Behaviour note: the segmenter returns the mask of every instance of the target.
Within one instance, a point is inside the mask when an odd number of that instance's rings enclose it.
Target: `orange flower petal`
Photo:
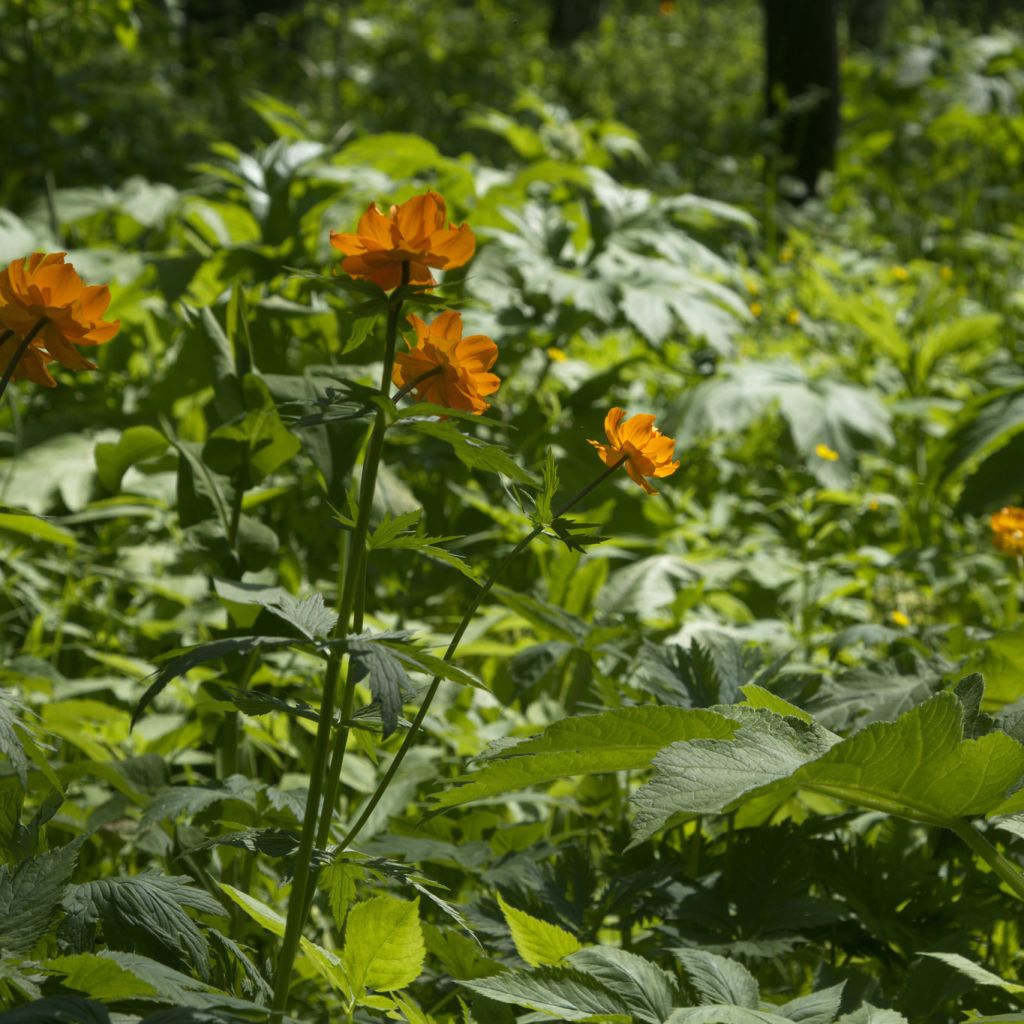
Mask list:
[[[446,217],[446,206],[442,196],[428,190],[427,194],[415,196],[393,209],[392,219],[403,239],[411,243],[422,243],[424,248],[432,233],[444,228]]]

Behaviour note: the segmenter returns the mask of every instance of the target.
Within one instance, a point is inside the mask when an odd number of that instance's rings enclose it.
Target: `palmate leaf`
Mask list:
[[[368,546],[370,550],[386,548],[415,551],[449,566],[476,583],[481,583],[481,573],[457,555],[439,546],[443,542],[457,539],[445,536],[430,536],[412,531],[417,526],[422,516],[422,509],[415,509],[391,519],[387,514],[368,539]]]
[[[101,925],[108,944],[116,948],[127,944],[127,948],[176,965],[184,955],[205,981],[209,976],[209,952],[207,940],[183,908],[190,907],[203,913],[224,916],[223,908],[206,893],[194,887],[186,876],[167,876],[149,871],[138,875],[107,878],[70,886],[62,900],[66,913],[60,929],[61,938],[76,952],[87,950],[94,942],[96,925]]]
[[[986,814],[1008,814],[1024,808],[1024,795],[1006,796],[1024,778],[1024,747],[1004,732],[994,732],[976,739],[964,739],[963,706],[953,693],[943,692],[905,713],[894,722],[876,723],[842,741],[820,729],[783,716],[740,708],[726,709],[730,716],[738,716],[743,725],[732,740],[676,742],[654,757],[652,778],[632,797],[638,812],[633,827],[635,842],[650,836],[675,814],[726,812],[755,797],[781,798],[803,788],[857,805],[929,824],[955,828],[962,818]]]
[[[143,813],[139,823],[140,830],[168,818],[175,818],[180,815],[194,815],[218,802],[229,799],[243,802],[255,811],[255,795],[262,785],[241,775],[234,775],[220,783],[211,786],[189,785],[171,787],[158,794]]]
[[[437,807],[448,807],[515,791],[568,776],[620,771],[646,767],[658,752],[676,740],[726,738],[736,730],[737,724],[709,711],[662,707],[640,707],[613,711],[595,715],[564,719],[551,725],[538,736],[496,751],[482,763],[480,768],[456,780],[457,786],[435,796]]]

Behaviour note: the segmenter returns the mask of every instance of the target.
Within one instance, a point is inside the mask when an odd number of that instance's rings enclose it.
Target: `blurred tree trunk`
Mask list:
[[[599,23],[604,0],[551,0],[551,17],[548,36],[551,45],[562,47],[569,45],[585,32],[595,30]]]
[[[884,40],[890,5],[890,0],[850,0],[848,15],[848,24],[851,43],[869,50],[873,50],[880,46]]]
[[[815,194],[820,173],[833,167],[839,133],[838,0],[763,0],[765,19],[766,71],[765,81],[767,114],[781,119],[779,137],[784,168],[804,182],[809,196]]]

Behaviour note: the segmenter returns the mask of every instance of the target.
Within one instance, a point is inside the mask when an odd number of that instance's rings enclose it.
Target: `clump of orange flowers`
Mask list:
[[[108,286],[86,286],[72,264],[65,262],[66,253],[36,253],[12,262],[0,275],[0,373],[12,380],[27,379],[46,387],[55,387],[57,383],[46,367],[55,361],[72,370],[94,369],[95,365],[80,354],[75,345],[96,346],[110,341],[119,330],[120,321],[105,321],[103,317],[110,302]],[[28,347],[21,351],[27,339]]]
[[[628,476],[649,494],[659,493],[646,481],[648,477],[662,478],[671,475],[679,468],[680,462],[672,460],[676,441],[664,434],[654,426],[654,415],[640,414],[626,418],[626,411],[619,407],[613,407],[606,416],[604,423],[608,444],[604,445],[594,440],[587,441],[598,450],[599,456],[607,466],[614,466],[625,460],[625,466]]]
[[[999,550],[1011,555],[1024,556],[1024,508],[1015,506],[1006,506],[992,516],[990,522],[993,533],[993,543]]]
[[[497,359],[498,349],[493,340],[483,335],[463,336],[462,315],[454,311],[444,311],[428,324],[414,314],[407,319],[416,331],[416,344],[407,352],[396,354],[392,381],[401,388],[411,386],[419,399],[449,408],[479,415],[490,407],[483,397],[495,392],[500,385],[500,379],[489,371]]]
[[[445,200],[436,193],[429,191],[392,207],[386,216],[372,203],[360,219],[355,233],[331,232],[331,245],[346,255],[340,266],[350,276],[371,281],[386,291],[398,287],[402,281],[402,263],[408,263],[410,284],[435,285],[430,268],[450,270],[466,264],[475,252],[475,237],[468,225],[455,226],[447,223]]]

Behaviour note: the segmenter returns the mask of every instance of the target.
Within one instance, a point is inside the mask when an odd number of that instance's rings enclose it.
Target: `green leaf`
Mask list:
[[[23,790],[28,788],[28,770],[29,760],[26,754],[24,744],[18,732],[20,724],[13,710],[19,706],[13,696],[0,690],[0,754],[7,757]]]
[[[799,1024],[831,1024],[839,1015],[845,984],[845,982],[792,999],[777,1008],[781,1015]]]
[[[206,914],[223,915],[223,908],[206,893],[194,887],[186,876],[167,876],[148,871],[138,875],[107,878],[70,886],[62,900],[66,915],[61,925],[60,934],[75,951],[84,951],[92,946],[97,925],[101,925],[107,943],[118,948],[126,944],[129,950],[177,965],[184,955],[205,981],[209,979],[209,953],[207,941],[183,908],[187,906]]]
[[[73,548],[77,542],[73,533],[54,524],[43,518],[29,514],[0,513],[0,530],[41,541],[50,544],[56,544],[68,548]]]
[[[285,930],[285,918],[261,901],[225,883],[219,883],[219,887],[252,919],[276,936],[283,937]],[[333,987],[348,992],[342,973],[341,962],[336,955],[302,936],[300,942],[300,950],[319,974]]]
[[[736,724],[712,712],[671,707],[639,707],[580,717],[567,718],[553,724],[538,736],[493,752],[477,770],[456,780],[458,787],[436,795],[437,806],[448,807],[545,783],[567,776],[620,771],[647,767],[658,752],[675,741],[698,738],[725,738],[735,732]]]
[[[728,1005],[708,1005],[675,1009],[663,1024],[788,1024],[789,1019],[776,1013],[747,1007]]]
[[[57,914],[77,859],[79,849],[85,837],[81,836],[66,845],[25,860],[12,869],[5,865],[0,865],[0,949],[19,954],[28,954],[48,931]]]
[[[447,421],[442,422],[422,420],[404,423],[419,432],[447,443],[461,462],[470,469],[478,469],[501,474],[519,483],[537,485],[534,477],[511,459],[501,447],[476,440],[461,433],[453,422]]]
[[[633,796],[638,812],[634,827],[636,840],[649,836],[675,813],[710,813],[727,811],[753,796],[766,794],[772,787],[781,794],[803,788],[856,805],[939,826],[954,827],[961,818],[985,814],[1008,814],[1024,808],[1024,797],[1004,798],[1024,777],[1024,747],[1005,733],[997,732],[965,741],[962,704],[953,693],[943,692],[912,709],[892,723],[875,723],[839,743],[822,729],[762,711],[752,720],[743,708],[727,709],[745,723],[732,741],[677,742],[654,758],[654,776]]]
[[[98,477],[101,483],[108,491],[115,493],[119,492],[124,473],[132,466],[158,457],[164,454],[170,445],[164,434],[152,427],[142,425],[127,428],[116,443],[100,443],[95,446],[95,457]]]
[[[512,971],[482,979],[460,981],[461,985],[498,1002],[525,1007],[561,1020],[572,1021],[601,1021],[607,1024],[631,1024],[632,1018],[629,1005],[621,995],[611,990],[589,974],[580,970],[542,967],[528,971]]]
[[[383,643],[375,641],[371,635],[357,637],[351,635],[347,641],[347,647],[357,680],[369,674],[369,682],[372,698],[380,704],[383,735],[386,739],[396,728],[402,708],[402,692],[412,685],[401,659]]]
[[[406,901],[383,893],[352,907],[348,915],[342,959],[344,969],[355,995],[367,990],[388,992],[404,988],[417,979],[422,970],[425,956],[425,947],[419,916],[419,900]]]
[[[454,539],[446,536],[432,536],[411,532],[410,528],[417,525],[422,515],[422,509],[415,509],[392,519],[388,514],[369,538],[367,544],[370,550],[385,548],[415,551],[449,566],[455,569],[474,582],[481,582],[481,573],[467,564],[462,558],[447,550],[438,546],[442,542]]]
[[[356,885],[365,878],[365,869],[351,861],[345,859],[328,863],[318,874],[318,885],[327,891],[329,904],[335,923],[339,930],[344,928],[349,909],[356,897]]]
[[[221,1008],[252,1013],[261,1010],[256,1004],[230,996],[150,958],[133,953],[105,950],[98,953],[83,953],[43,960],[42,967],[49,974],[64,975],[62,984],[104,1002],[116,1002],[139,999],[164,1002],[181,1007],[201,1009]]]
[[[6,1010],[0,1017],[3,1024],[110,1024],[111,1019],[105,1007],[96,1001],[77,996],[52,996],[33,1000],[31,1004]]]
[[[521,958],[533,967],[557,964],[570,954],[580,950],[581,946],[577,939],[562,928],[532,916],[523,911],[508,905],[499,892],[497,898],[498,905],[510,930],[516,950]]]
[[[1008,981],[961,955],[953,953],[935,952],[923,952],[919,955],[937,960],[968,978],[977,985],[981,985],[1000,988],[1005,991],[1014,994],[1024,993],[1024,985],[1014,981]]]
[[[691,983],[698,993],[702,1004],[728,1004],[755,1009],[760,1005],[759,987],[756,980],[744,966],[717,954],[698,949],[678,948],[672,951],[682,964]]]
[[[572,954],[568,959],[569,966],[587,973],[626,1001],[637,1020],[652,1024],[661,1024],[670,1014],[679,996],[673,975],[645,958],[621,949],[607,946],[593,946]]]
[[[140,698],[132,714],[131,725],[135,725],[149,704],[171,681],[196,667],[222,658],[231,654],[245,654],[259,650],[273,650],[296,644],[296,639],[284,637],[248,636],[223,638],[189,648],[169,652],[153,681]]]

